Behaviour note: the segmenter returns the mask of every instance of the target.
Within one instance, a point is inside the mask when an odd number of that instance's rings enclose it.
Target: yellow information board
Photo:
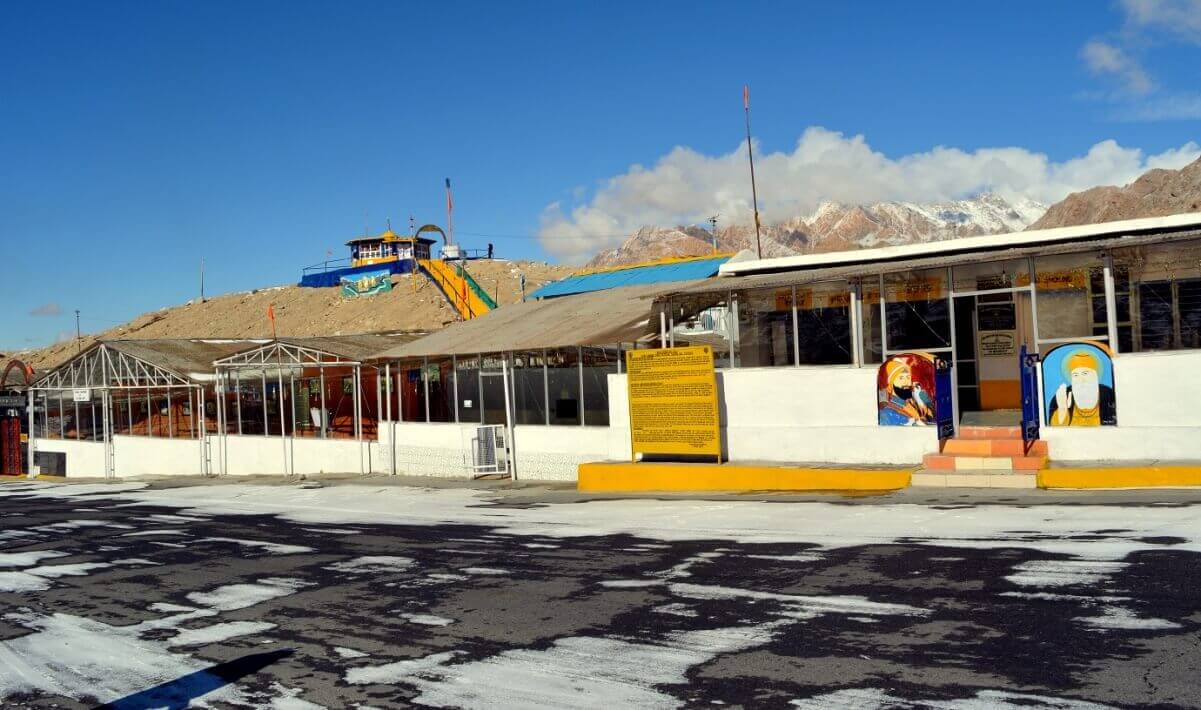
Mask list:
[[[632,350],[626,352],[629,412],[631,425],[632,459],[637,460],[638,454],[705,456],[721,457],[720,431],[716,382],[712,349],[708,345],[676,348]]]

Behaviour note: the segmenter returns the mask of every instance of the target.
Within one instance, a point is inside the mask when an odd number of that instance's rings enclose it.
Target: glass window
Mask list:
[[[503,354],[486,354],[480,356],[480,401],[482,420],[484,424],[507,424],[504,382],[504,373]]]
[[[455,422],[454,403],[454,372],[451,357],[442,357],[429,359],[424,369],[425,375],[428,381],[429,417],[429,422]]]
[[[738,292],[738,354],[740,367],[766,367],[789,366],[794,364],[793,291],[791,287],[760,289]]]
[[[1102,261],[1097,254],[1068,254],[1036,258],[1035,265],[1038,339],[1092,338],[1095,326],[1100,325],[1102,335],[1107,334],[1107,322]]]
[[[458,422],[463,423],[482,423],[482,410],[479,389],[479,356],[458,356],[456,373],[458,388]]]
[[[580,374],[577,348],[547,351],[547,369],[549,404],[549,422],[553,425],[578,425],[580,421]]]
[[[950,347],[950,317],[946,286],[946,269],[928,270],[885,275],[885,295],[887,327],[887,347],[890,353],[905,351],[918,351]]]
[[[544,369],[545,358],[540,350],[533,352],[519,352],[514,354],[513,384],[515,396],[515,413],[516,425],[546,425],[546,407]]]
[[[609,388],[608,375],[617,373],[620,350],[616,348],[582,347],[583,381],[584,385],[583,400],[585,408],[584,423],[590,426],[609,426]]]
[[[425,404],[425,390],[422,378],[422,366],[409,364],[401,366],[400,378],[402,421],[409,422],[427,422]]]
[[[861,303],[864,364],[878,364],[883,362],[882,333],[880,307],[880,291],[877,278],[861,284]]]
[[[845,282],[833,282],[796,287],[799,351],[799,363],[815,365],[828,364],[851,364],[853,360],[852,333],[850,313],[850,286]]]
[[[1151,351],[1201,347],[1201,239],[1113,250],[1112,255],[1115,267],[1115,288],[1118,296],[1119,350],[1134,351]]]
[[[986,262],[962,265],[953,267],[954,291],[958,293],[973,291],[981,291],[1029,286],[1029,265],[1026,259]],[[1009,293],[1001,294],[986,294],[979,297],[984,301],[1009,299]]]
[[[673,338],[677,346],[709,344],[713,348],[715,364],[719,368],[729,368],[732,363],[732,340],[731,334],[732,316],[725,292],[718,294],[703,294],[673,297],[669,306],[674,318]]]

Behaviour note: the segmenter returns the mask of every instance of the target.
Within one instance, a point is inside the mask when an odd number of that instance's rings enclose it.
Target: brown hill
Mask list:
[[[1030,225],[1029,229],[1042,229],[1147,217],[1153,217],[1201,211],[1201,158],[1179,170],[1153,169],[1125,187],[1103,186],[1072,194],[1049,208],[1042,217]]]
[[[281,336],[311,336],[374,332],[433,331],[457,320],[457,315],[441,293],[426,277],[393,276],[393,289],[389,292],[361,298],[343,298],[338,288],[302,288],[290,285],[233,293],[150,312],[103,332],[86,335],[79,344],[72,340],[16,355],[38,371],[55,367],[98,339],[201,338],[231,338],[270,337],[271,327],[266,315],[269,304],[274,306],[277,331]],[[520,301],[520,274],[525,273],[527,293],[573,271],[574,267],[552,265],[541,262],[518,262],[498,260],[469,261],[468,272],[502,305]]]

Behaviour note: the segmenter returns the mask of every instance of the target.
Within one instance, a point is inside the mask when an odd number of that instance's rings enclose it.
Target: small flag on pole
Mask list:
[[[744,109],[749,109],[749,85],[744,85],[743,95],[744,101]]]
[[[276,337],[276,322],[274,309],[272,304],[268,304],[267,315],[271,325],[272,334],[272,338],[275,339]]]
[[[446,178],[445,181],[446,190],[447,208],[448,213],[453,211],[453,203],[452,199],[451,186],[449,178]]]

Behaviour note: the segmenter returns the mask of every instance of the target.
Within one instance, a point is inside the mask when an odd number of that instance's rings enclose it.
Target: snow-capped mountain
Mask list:
[[[797,217],[762,227],[762,251],[764,257],[845,250],[932,241],[977,235],[1021,231],[1044,214],[1046,206],[1027,199],[1010,201],[994,194],[983,194],[974,198],[937,203],[884,202],[866,206],[849,206],[831,202],[823,203],[810,215]],[[660,257],[704,255],[713,251],[713,235],[707,230],[697,227],[644,227],[633,234],[619,247],[598,253],[587,265],[597,267],[634,263]],[[717,229],[717,246],[719,251],[755,250],[754,225],[737,224]]]

